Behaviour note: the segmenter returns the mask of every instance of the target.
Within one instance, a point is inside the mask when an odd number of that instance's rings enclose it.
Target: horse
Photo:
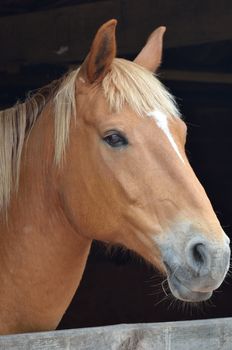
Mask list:
[[[46,87],[39,90],[25,101],[0,112],[0,275],[0,333],[5,334],[52,330],[56,328],[80,283],[93,239],[122,246],[135,252],[167,277],[170,290],[174,297],[189,302],[200,302],[210,298],[214,290],[222,284],[229,267],[230,255],[229,240],[222,228],[203,188],[193,171],[185,154],[186,126],[173,97],[162,84],[155,74],[161,62],[165,27],[160,27],[155,30],[133,62],[116,57],[115,20],[110,20],[101,26],[95,36],[88,54],[82,65]]]

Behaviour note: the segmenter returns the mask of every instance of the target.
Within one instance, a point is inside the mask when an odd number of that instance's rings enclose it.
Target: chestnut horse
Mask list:
[[[68,74],[61,80],[41,90],[24,103],[0,112],[0,195],[1,223],[0,246],[0,333],[4,334],[55,329],[68,306],[80,282],[93,239],[125,246],[140,255],[167,276],[170,289],[175,297],[185,301],[194,302],[208,299],[222,282],[228,270],[230,257],[229,240],[221,227],[204,190],[192,170],[185,153],[186,126],[181,118],[173,98],[162,85],[154,74],[161,61],[162,43],[165,27],[156,29],[134,62],[116,58],[115,20],[110,20],[99,29],[93,41],[89,54],[80,68]]]

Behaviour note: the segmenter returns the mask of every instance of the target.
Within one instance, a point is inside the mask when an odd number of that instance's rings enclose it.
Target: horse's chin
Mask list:
[[[178,299],[182,301],[189,302],[194,302],[194,303],[208,300],[212,295],[213,291],[209,291],[205,292],[201,291],[193,291],[183,284],[179,279],[172,275],[173,276],[168,277],[168,281],[169,287],[173,295]]]

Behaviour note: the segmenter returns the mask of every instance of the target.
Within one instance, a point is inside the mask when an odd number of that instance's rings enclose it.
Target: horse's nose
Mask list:
[[[230,258],[230,252],[229,241],[225,235],[220,236],[220,240],[212,239],[197,234],[195,237],[187,238],[187,242],[184,242],[179,250],[175,255],[176,250],[171,247],[163,250],[163,261],[167,271],[168,281],[169,286],[172,293],[176,298],[186,301],[191,301],[191,302],[207,300],[211,297],[213,291],[221,285],[229,268]]]
[[[223,274],[226,270],[228,266],[230,257],[230,250],[228,244],[224,244],[222,248],[209,243],[207,241],[203,241],[199,239],[192,239],[187,246],[185,250],[187,263],[194,277],[202,277],[210,273],[211,275],[215,271],[215,267],[217,266],[216,270],[218,275]]]

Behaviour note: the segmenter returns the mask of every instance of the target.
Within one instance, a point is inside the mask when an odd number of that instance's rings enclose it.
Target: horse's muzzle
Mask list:
[[[196,302],[206,300],[210,298],[214,290],[220,286],[224,279],[229,268],[230,260],[230,250],[228,242],[221,244],[212,243],[199,237],[195,237],[188,242],[184,251],[180,253],[178,259],[176,258],[175,253],[168,249],[164,255],[164,264],[167,271],[169,287],[174,296],[181,300],[191,302]]]

